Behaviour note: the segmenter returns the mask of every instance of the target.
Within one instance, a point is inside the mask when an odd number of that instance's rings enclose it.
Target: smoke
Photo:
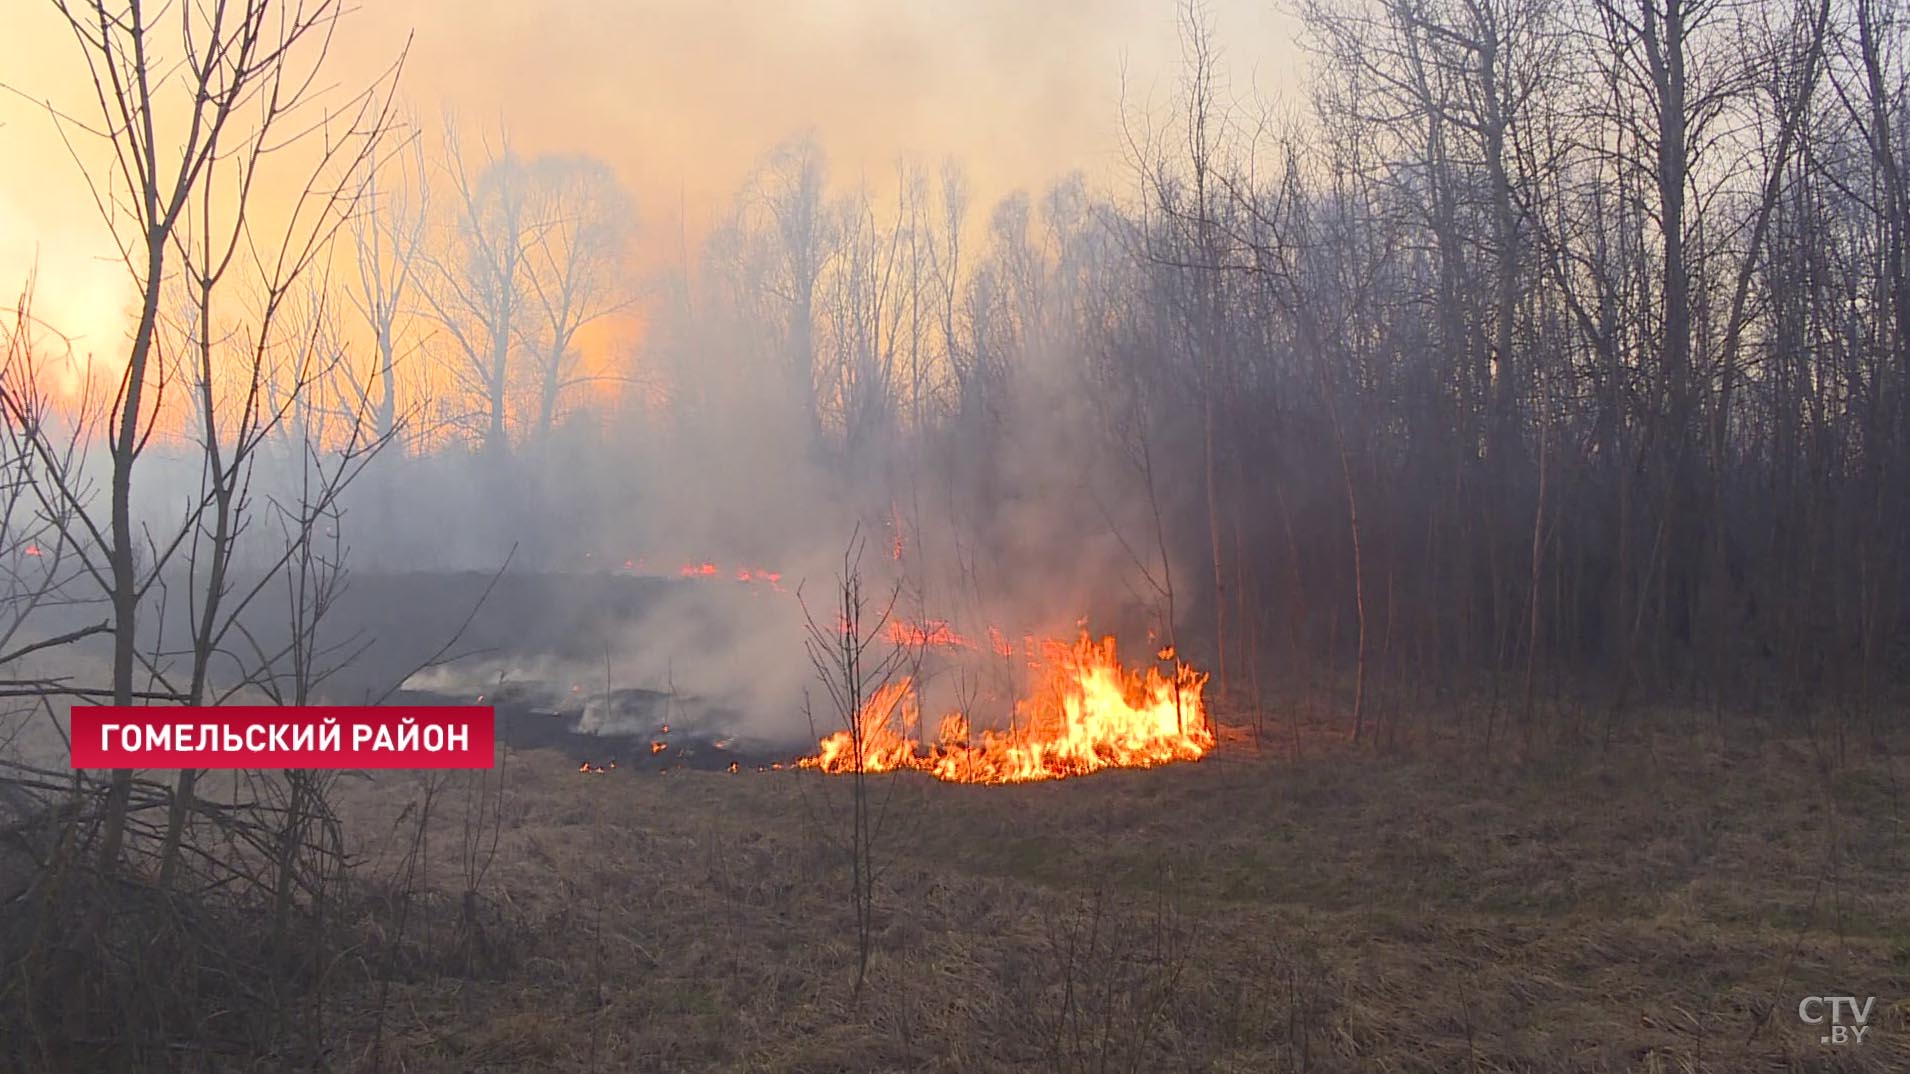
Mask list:
[[[801,662],[804,619],[793,591],[724,578],[699,576],[656,587],[629,618],[558,640],[559,652],[523,652],[461,660],[421,671],[406,678],[404,689],[499,704],[516,704],[531,712],[570,716],[577,731],[593,734],[639,736],[655,734],[662,725],[787,747],[798,746],[805,736],[801,702],[809,679]],[[595,658],[581,654],[595,643],[601,649]]]
[[[920,650],[904,636],[897,673],[917,675],[928,710],[977,709],[977,723],[1008,719],[1030,638],[1071,637],[1081,629],[1121,634],[1132,646],[1152,645],[1172,631],[1151,580],[1162,575],[1148,495],[1127,460],[1109,449],[1104,416],[1068,379],[1076,357],[1070,351],[1030,363],[992,434],[908,432],[851,457],[814,445],[787,391],[708,401],[687,415],[663,412],[648,425],[614,426],[503,463],[457,452],[387,460],[355,491],[347,527],[355,559],[366,571],[482,571],[509,558],[519,586],[486,616],[485,655],[414,675],[406,687],[466,699],[517,689],[517,701],[579,714],[578,731],[649,735],[661,721],[790,747],[838,723],[808,651],[812,628],[835,628],[843,579],[861,581],[872,665],[896,648],[890,631],[941,623],[959,643]],[[609,609],[584,607],[575,579],[607,593],[630,587],[633,596]],[[624,690],[668,700],[636,707],[616,701]],[[1161,489],[1161,510],[1175,511],[1186,490]],[[448,627],[459,608],[447,600],[439,613]]]
[[[418,119],[433,196],[425,242],[446,274],[470,270],[457,239],[442,126],[459,124],[471,148],[501,131],[525,160],[575,159],[611,174],[637,208],[616,312],[585,326],[562,359],[577,374],[556,421],[534,428],[534,375],[513,373],[508,445],[479,444],[468,361],[451,345],[451,316],[414,296],[405,304],[409,430],[350,487],[324,529],[359,578],[332,617],[344,648],[375,638],[366,673],[333,677],[320,691],[340,702],[374,695],[459,629],[474,582],[507,562],[516,586],[475,625],[482,653],[409,676],[409,688],[471,698],[508,685],[555,707],[582,693],[584,731],[634,729],[610,700],[617,690],[650,691],[740,733],[784,741],[808,732],[804,700],[816,677],[804,644],[810,617],[831,624],[844,571],[861,574],[874,620],[944,621],[972,644],[912,670],[957,684],[1002,677],[993,637],[1068,636],[1083,625],[1153,640],[1174,630],[1164,596],[1181,566],[1164,561],[1160,516],[1184,513],[1192,490],[1152,481],[1119,446],[1090,354],[1071,330],[1090,316],[1081,307],[1132,284],[1098,277],[1123,262],[1086,191],[1120,172],[1122,100],[1158,96],[1178,61],[1173,11],[1136,0],[1097,5],[985,3],[746,5],[595,0],[549,8],[417,2],[370,5],[344,20],[327,75],[348,86],[373,78],[414,30],[401,94]],[[40,281],[46,313],[108,355],[123,331],[95,279],[65,278],[91,205],[59,194],[73,164],[17,99],[0,118],[0,144],[47,163],[0,175],[0,221],[34,219],[63,244]],[[263,571],[285,552],[273,505],[293,502],[312,461],[290,427],[258,455],[241,567]],[[135,475],[135,512],[152,534],[176,533],[203,489],[202,461],[185,435],[157,439]],[[371,339],[344,298],[331,299],[342,365],[364,382]],[[293,597],[277,586],[253,599],[250,629],[268,639]],[[54,56],[71,47],[57,21],[32,17],[19,32]],[[349,233],[324,273],[324,286],[348,288],[354,276]],[[18,78],[70,90],[74,71],[34,61]],[[785,170],[792,147],[812,151],[821,173],[813,189]],[[459,583],[418,595],[392,580],[439,573]],[[801,249],[788,224],[795,209],[813,216],[815,249]],[[176,638],[187,600],[151,618]],[[612,608],[578,608],[622,586],[630,599]],[[535,351],[534,332],[520,328],[510,346]]]

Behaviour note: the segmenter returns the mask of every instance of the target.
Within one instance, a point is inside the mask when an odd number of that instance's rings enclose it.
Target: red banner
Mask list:
[[[495,765],[495,710],[489,706],[293,707],[255,706],[183,707],[74,706],[71,715],[72,768],[79,769],[118,768],[195,768],[214,769],[295,768],[390,769],[489,769]]]

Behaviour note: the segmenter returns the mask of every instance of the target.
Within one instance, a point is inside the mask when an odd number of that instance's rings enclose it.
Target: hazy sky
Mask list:
[[[472,0],[364,0],[343,21],[331,71],[341,87],[356,87],[395,56],[409,32],[414,36],[400,97],[434,136],[447,109],[471,127],[506,124],[522,151],[590,151],[610,161],[638,197],[646,243],[677,246],[677,205],[685,206],[692,242],[765,148],[794,131],[814,129],[831,156],[837,178],[888,182],[897,157],[964,160],[980,200],[1074,170],[1105,174],[1119,162],[1118,120],[1124,69],[1131,102],[1171,96],[1178,65],[1177,0]],[[75,167],[43,111],[11,91],[0,96],[0,285],[9,303],[37,258],[40,314],[86,337],[89,348],[109,349],[126,300],[125,279]],[[52,96],[84,110],[89,101],[78,47],[47,0],[0,0],[0,81],[35,98]],[[1238,91],[1290,89],[1298,63],[1293,24],[1274,0],[1214,0],[1210,12]]]

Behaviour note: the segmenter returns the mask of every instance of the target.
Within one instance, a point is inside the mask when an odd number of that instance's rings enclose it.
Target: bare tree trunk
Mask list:
[[[129,356],[113,440],[110,502],[112,545],[110,553],[114,623],[113,705],[126,707],[133,702],[133,680],[137,660],[136,625],[138,599],[130,507],[131,479],[138,443],[142,396],[160,296],[167,232],[156,222],[148,228],[146,278],[140,317]],[[99,863],[104,870],[114,868],[120,859],[132,782],[131,770],[114,770],[102,819]],[[147,190],[148,219],[157,220],[157,189]],[[143,37],[137,5],[133,6],[134,33]]]
[[[1526,662],[1523,691],[1523,718],[1527,748],[1530,748],[1534,719],[1534,691],[1541,616],[1542,574],[1544,567],[1544,540],[1550,467],[1549,463],[1550,431],[1546,393],[1541,389],[1539,404],[1540,412],[1537,501],[1533,513],[1530,574],[1528,590],[1528,618],[1526,636]]]

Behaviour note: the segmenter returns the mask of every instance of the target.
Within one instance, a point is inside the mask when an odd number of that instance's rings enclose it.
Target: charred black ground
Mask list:
[[[713,697],[673,688],[667,674],[639,684],[619,680],[646,648],[684,653],[679,624],[660,608],[715,623],[715,629],[754,632],[766,598],[719,581],[638,575],[628,571],[572,572],[418,572],[361,577],[338,606],[333,627],[342,635],[379,639],[327,684],[328,693],[342,703],[407,683],[387,698],[391,704],[481,704],[495,707],[500,741],[514,749],[550,749],[580,763],[628,772],[678,768],[721,771],[733,763],[748,767],[788,761],[813,743],[794,697],[781,713],[749,713],[737,698]],[[421,687],[417,683],[445,677],[458,678],[471,687],[459,694]],[[789,662],[804,660],[801,636],[792,631],[780,659]],[[443,640],[456,633],[456,641],[442,654]]]

